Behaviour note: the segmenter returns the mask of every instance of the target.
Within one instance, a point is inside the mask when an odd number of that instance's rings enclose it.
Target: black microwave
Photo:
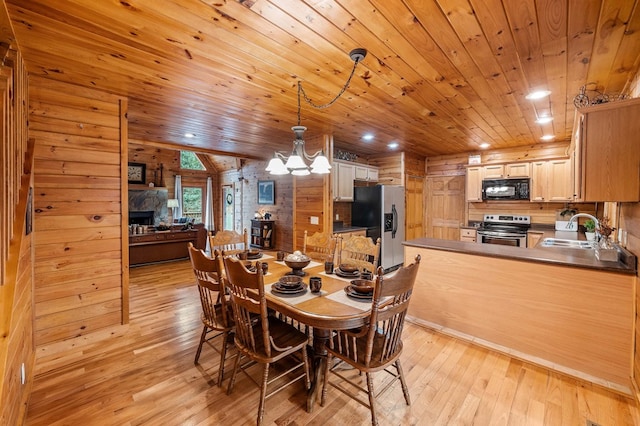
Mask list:
[[[530,185],[530,179],[526,178],[520,178],[516,179],[485,179],[482,183],[482,200],[530,200],[530,195],[529,191]]]

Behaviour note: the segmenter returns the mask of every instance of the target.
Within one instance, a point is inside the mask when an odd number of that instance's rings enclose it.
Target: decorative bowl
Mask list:
[[[344,272],[351,273],[358,271],[359,269],[356,265],[344,263],[343,263],[339,265],[339,269]]]
[[[299,286],[300,285],[302,281],[302,277],[293,275],[288,275],[281,277],[278,281],[282,287],[289,288],[295,288]]]
[[[305,260],[293,261],[285,258],[284,263],[289,267],[294,270],[300,270],[309,265],[309,264],[311,260],[308,258]]]
[[[356,279],[350,281],[353,290],[359,293],[366,294],[370,294],[374,291],[373,283],[372,281],[360,279]]]

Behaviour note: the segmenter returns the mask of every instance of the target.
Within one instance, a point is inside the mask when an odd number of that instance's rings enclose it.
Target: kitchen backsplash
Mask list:
[[[527,215],[531,217],[531,222],[535,224],[555,224],[556,218],[556,211],[564,208],[565,203],[539,203],[515,201],[513,202],[492,202],[489,201],[480,203],[468,203],[468,221],[482,221],[485,214],[502,213],[506,214]],[[594,203],[569,203],[569,205],[577,208],[579,212],[584,213],[595,214],[596,207]]]
[[[351,224],[351,208],[352,202],[334,202],[333,204],[334,216],[333,220],[342,221],[346,227]],[[336,220],[336,214],[339,217]]]

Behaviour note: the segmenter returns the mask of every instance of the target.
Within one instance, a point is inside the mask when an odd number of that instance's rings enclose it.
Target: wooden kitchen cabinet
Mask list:
[[[531,201],[538,202],[548,202],[571,201],[573,200],[572,166],[571,159],[556,159],[558,160],[540,161],[535,161],[531,163],[531,176],[530,197]]]
[[[505,177],[505,169],[504,165],[500,164],[501,165],[488,165],[483,167],[483,179],[492,179],[501,178]]]
[[[464,228],[460,228],[460,241],[469,242],[476,242],[477,240],[477,234],[476,229]]]
[[[354,197],[354,192],[355,166],[352,164],[347,164],[342,162],[334,161],[333,168],[333,195],[334,201],[353,201]]]
[[[378,169],[370,166],[360,165],[354,165],[354,179],[360,181],[378,182]]]
[[[523,163],[518,163],[506,164],[504,167],[504,171],[505,177],[510,178],[525,178],[530,177],[530,163],[527,162]]]
[[[538,231],[528,231],[527,234],[527,248],[532,248],[536,246],[543,238],[544,234],[544,232]]]
[[[471,167],[467,168],[466,173],[466,201],[471,202],[482,202],[482,193],[483,167],[481,166],[476,167]]]
[[[580,181],[581,201],[590,202],[606,201],[629,202],[636,202],[640,200],[640,97],[631,100],[617,101],[579,109],[579,122],[582,126],[578,133],[579,161],[576,176]]]

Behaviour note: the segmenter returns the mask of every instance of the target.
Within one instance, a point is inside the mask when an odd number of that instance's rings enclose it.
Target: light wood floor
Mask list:
[[[38,349],[37,371],[28,412],[27,425],[234,425],[255,424],[259,391],[246,376],[239,375],[233,395],[227,396],[225,390],[214,386],[218,356],[206,345],[198,365],[194,365],[193,359],[201,330],[199,302],[188,261],[183,261],[131,269],[131,320],[129,325],[78,341]],[[603,426],[640,424],[634,401],[603,389],[437,333],[409,323],[404,332],[405,349],[402,358],[412,400],[412,406],[406,407],[399,384],[381,395],[379,406],[380,425],[585,425],[591,421]],[[300,383],[267,400],[265,424],[292,425],[370,425],[369,411],[333,389],[329,389],[327,405],[308,413],[304,410],[304,392]],[[378,374],[377,380],[385,381],[385,374]]]

